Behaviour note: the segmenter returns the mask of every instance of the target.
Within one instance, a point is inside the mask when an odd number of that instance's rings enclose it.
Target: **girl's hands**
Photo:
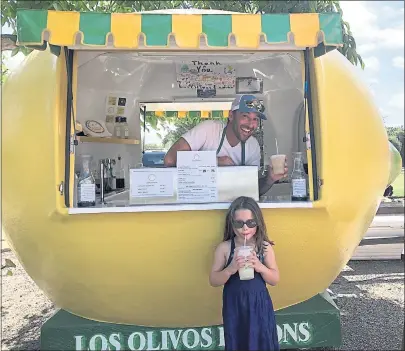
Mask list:
[[[262,263],[260,261],[257,256],[255,252],[252,252],[248,258],[248,262],[249,266],[253,267],[255,271],[259,273],[263,272],[265,265]]]
[[[245,266],[245,264],[251,265],[249,263],[249,257],[239,256],[238,257],[237,249],[235,249],[232,261],[226,269],[228,270],[231,275],[235,274],[239,269]]]

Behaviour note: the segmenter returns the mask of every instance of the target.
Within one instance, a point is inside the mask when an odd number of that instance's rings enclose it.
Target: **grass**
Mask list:
[[[401,172],[392,184],[393,188],[393,196],[396,197],[404,197],[404,170],[401,171]]]

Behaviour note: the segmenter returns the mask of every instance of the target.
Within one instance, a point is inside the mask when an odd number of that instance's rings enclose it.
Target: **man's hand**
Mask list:
[[[223,157],[218,157],[217,160],[218,166],[235,166],[234,162],[233,161],[230,157],[226,156],[221,156]]]
[[[259,179],[259,196],[261,196],[268,192],[270,189],[274,184],[274,183],[283,178],[288,176],[288,172],[287,161],[285,163],[284,174],[274,174],[271,165],[267,166],[268,168],[268,172],[267,177]]]
[[[267,179],[268,183],[272,184],[279,180],[280,180],[288,176],[288,172],[287,159],[285,162],[284,174],[274,174],[271,165],[267,166],[269,167]]]
[[[165,167],[176,167],[177,161],[177,152],[180,151],[191,151],[191,147],[185,139],[181,137],[180,139],[175,142],[166,154],[164,159],[164,163]]]

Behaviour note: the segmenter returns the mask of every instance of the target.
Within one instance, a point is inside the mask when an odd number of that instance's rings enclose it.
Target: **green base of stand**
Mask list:
[[[64,310],[60,310],[41,327],[41,350],[74,350],[78,351],[103,350],[224,350],[224,344],[223,329],[221,325],[195,328],[158,328],[97,322],[76,316]],[[277,311],[276,316],[279,341],[281,349],[289,349],[340,346],[341,340],[340,311],[326,291],[302,303]]]

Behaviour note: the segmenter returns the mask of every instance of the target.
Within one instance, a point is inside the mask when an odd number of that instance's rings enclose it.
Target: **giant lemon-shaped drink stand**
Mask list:
[[[225,214],[224,209],[184,211],[88,213],[70,215],[68,204],[73,192],[73,161],[70,140],[65,133],[73,135],[73,121],[69,112],[75,106],[69,92],[75,97],[75,79],[67,67],[75,49],[98,48],[138,50],[140,32],[161,50],[170,50],[170,44],[154,43],[154,32],[147,33],[148,29],[170,22],[169,32],[176,38],[177,46],[189,51],[200,51],[197,38],[203,32],[211,49],[223,49],[210,26],[229,21],[236,45],[227,47],[229,51],[248,47],[249,51],[259,50],[259,34],[267,34],[267,44],[272,44],[269,29],[281,29],[280,21],[289,20],[285,34],[293,33],[296,44],[307,51],[309,88],[312,97],[307,107],[310,116],[311,146],[316,145],[316,160],[308,150],[310,169],[314,160],[317,164],[317,179],[310,173],[310,181],[318,190],[309,208],[261,208],[272,237],[282,278],[277,287],[269,288],[276,309],[279,336],[282,347],[308,347],[337,345],[340,341],[339,311],[325,291],[349,260],[373,219],[393,168],[388,140],[381,117],[368,90],[358,79],[351,64],[336,49],[315,58],[313,47],[321,48],[315,38],[322,32],[326,49],[342,44],[337,40],[329,47],[326,42],[337,32],[341,36],[340,18],[336,23],[336,14],[301,14],[278,16],[219,14],[96,14],[49,11],[19,11],[19,41],[21,45],[42,45],[44,32],[48,32],[51,49],[35,50],[9,77],[3,91],[2,143],[3,147],[3,229],[24,268],[36,283],[61,310],[42,327],[42,349],[115,350],[221,349],[224,345],[221,315],[221,290],[209,287],[208,276],[214,247],[220,240]],[[98,40],[109,33],[113,33],[114,45]],[[243,31],[244,20],[252,24],[252,33]],[[104,33],[98,22],[111,26]],[[81,42],[75,40],[77,31],[82,33]]]

